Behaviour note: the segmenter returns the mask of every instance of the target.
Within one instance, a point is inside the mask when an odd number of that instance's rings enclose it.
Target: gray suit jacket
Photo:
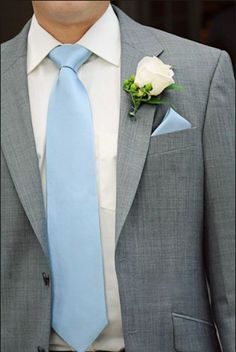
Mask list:
[[[164,114],[161,108],[145,104],[139,109],[135,123],[129,119],[130,98],[122,90],[118,146],[117,177],[116,247],[115,257],[121,304],[126,352],[220,352],[220,344],[224,352],[234,352],[234,226],[233,177],[234,147],[233,143],[234,103],[234,82],[231,64],[228,56],[225,52],[198,44],[136,23],[115,7],[121,25],[122,55],[122,80],[135,72],[138,61],[146,55],[159,57],[166,63],[174,65],[176,82],[186,87],[182,92],[168,91],[164,96],[176,106],[176,111],[192,123],[191,129],[151,137],[152,131],[159,125]],[[2,255],[2,352],[36,352],[40,345],[42,350],[48,351],[50,328],[51,300],[50,269],[49,265],[45,215],[38,163],[30,115],[26,69],[27,35],[29,28],[28,22],[19,35],[2,46]]]

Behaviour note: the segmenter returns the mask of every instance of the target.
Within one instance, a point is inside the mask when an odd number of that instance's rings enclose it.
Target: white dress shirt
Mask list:
[[[85,34],[77,43],[90,50],[93,54],[87,62],[80,68],[78,75],[86,88],[90,99],[92,109],[96,152],[97,183],[98,189],[100,224],[104,261],[104,269],[107,307],[109,324],[87,351],[102,350],[117,351],[124,347],[121,318],[120,305],[114,258],[115,246],[115,213],[116,191],[116,163],[120,100],[120,54],[121,50],[119,22],[110,4],[105,13]],[[58,76],[58,68],[47,56],[50,51],[60,43],[39,25],[34,15],[33,17],[28,37],[27,67],[29,94],[32,122],[41,176],[45,207],[46,208],[45,146],[48,101],[53,86]],[[50,340],[50,351],[74,350],[52,330]]]

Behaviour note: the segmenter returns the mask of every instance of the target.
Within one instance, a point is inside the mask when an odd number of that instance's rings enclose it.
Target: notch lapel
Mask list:
[[[129,95],[121,88],[121,102],[118,141],[117,162],[117,177],[116,220],[116,244],[118,243],[119,237],[135,196],[145,162],[149,145],[153,122],[157,106],[145,104],[141,106],[136,115],[136,121],[132,121],[129,117],[129,112],[131,105],[131,101]],[[125,78],[129,78],[130,75],[135,73],[138,62],[145,56],[159,56],[163,50],[159,44],[154,49],[149,38],[144,36],[152,36],[151,32],[144,29],[138,24],[129,18],[118,9],[114,7],[115,12],[116,12],[120,23],[121,35],[121,86]],[[142,50],[138,49],[142,46]]]
[[[29,21],[12,45],[15,45],[14,52],[17,57],[13,58],[9,58],[13,62],[2,75],[4,82],[2,93],[2,131],[4,131],[1,138],[2,150],[18,195],[27,216],[47,258],[49,258],[48,251],[46,228],[46,221],[41,181],[32,125],[28,93],[28,88],[26,68],[26,52],[27,36],[30,24]]]

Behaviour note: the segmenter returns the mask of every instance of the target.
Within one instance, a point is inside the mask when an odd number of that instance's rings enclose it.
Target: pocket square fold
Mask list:
[[[154,131],[151,136],[154,136],[167,133],[174,132],[190,128],[192,127],[191,123],[180,115],[174,110],[171,107],[167,112],[163,119],[161,123]]]

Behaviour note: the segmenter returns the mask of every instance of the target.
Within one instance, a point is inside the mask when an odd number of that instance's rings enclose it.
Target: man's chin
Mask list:
[[[110,1],[32,1],[35,13],[40,13],[40,17],[44,17],[53,22],[62,25],[75,25],[98,16],[95,15],[102,13],[108,5]]]

